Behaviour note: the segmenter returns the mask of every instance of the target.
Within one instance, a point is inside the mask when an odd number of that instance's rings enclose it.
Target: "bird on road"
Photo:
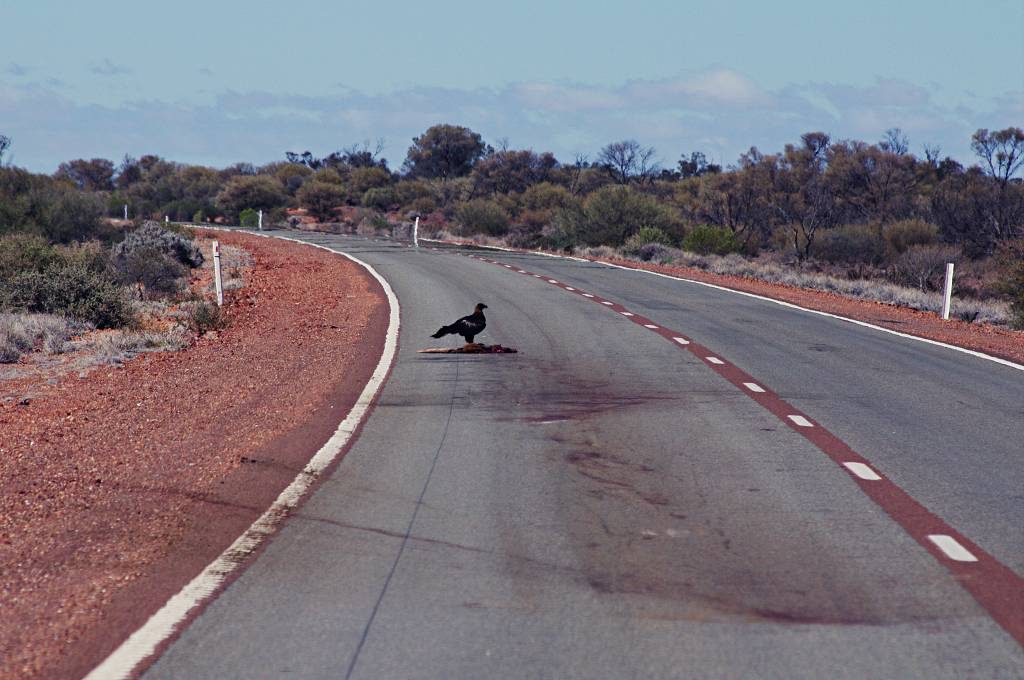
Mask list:
[[[452,323],[442,327],[430,337],[440,338],[446,335],[453,334],[461,335],[465,340],[467,344],[473,343],[474,337],[482,332],[486,326],[486,319],[482,311],[488,307],[482,303],[478,303],[475,307],[474,312],[470,315],[463,317]]]

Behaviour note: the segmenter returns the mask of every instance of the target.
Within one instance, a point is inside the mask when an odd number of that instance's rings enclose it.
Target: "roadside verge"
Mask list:
[[[5,513],[0,540],[0,573],[4,574],[0,601],[6,616],[0,626],[0,677],[82,677],[160,611],[204,574],[217,578],[189,591],[202,594],[171,627],[171,634],[238,571],[239,566],[343,452],[370,407],[391,364],[397,340],[398,308],[389,287],[372,271],[336,253],[240,234],[217,234],[221,242],[243,244],[257,264],[251,282],[227,305],[231,324],[214,338],[204,338],[186,352],[139,357],[123,366],[60,382],[46,399],[0,413],[4,437],[2,492]],[[98,677],[125,675],[108,667]],[[161,644],[148,636],[153,652]]]

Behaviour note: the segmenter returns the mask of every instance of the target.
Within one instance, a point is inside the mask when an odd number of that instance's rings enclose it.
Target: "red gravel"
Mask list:
[[[77,677],[83,675],[246,528],[291,480],[326,439],[355,400],[380,357],[387,323],[387,304],[380,286],[349,260],[314,248],[237,234],[215,234],[223,242],[242,246],[254,256],[255,266],[244,287],[227,303],[230,325],[215,338],[203,338],[184,352],[144,355],[119,368],[99,368],[83,379],[72,373],[53,385],[40,385],[29,405],[0,404],[0,661],[0,678]]]

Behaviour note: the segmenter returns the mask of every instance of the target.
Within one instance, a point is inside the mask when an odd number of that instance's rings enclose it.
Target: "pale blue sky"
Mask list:
[[[888,126],[903,127],[917,152],[923,143],[937,144],[960,160],[969,160],[968,138],[976,128],[1024,125],[1024,3],[1019,0],[808,2],[561,2],[328,2],[319,0],[214,2],[0,0],[0,133],[13,137],[13,163],[46,172],[68,158],[153,153],[183,162],[225,165],[242,159],[258,163],[281,158],[285,149],[323,153],[369,138],[384,137],[391,167],[399,166],[411,137],[437,122],[465,123],[493,143],[503,136],[514,146],[553,151],[565,161],[577,153],[593,155],[607,141],[629,137],[654,146],[667,166],[683,152],[701,150],[729,164],[751,144],[772,152],[811,128],[874,142]]]

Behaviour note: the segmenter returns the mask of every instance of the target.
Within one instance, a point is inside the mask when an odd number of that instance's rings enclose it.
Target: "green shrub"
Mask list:
[[[742,245],[731,230],[707,225],[699,225],[683,238],[682,245],[684,250],[703,255],[716,254],[721,256],[742,250]]]
[[[106,206],[100,196],[61,186],[55,186],[31,193],[29,199],[32,204],[36,222],[43,235],[53,242],[64,243],[110,237],[110,230],[101,221]]]
[[[475,199],[458,205],[455,212],[455,217],[460,226],[459,233],[463,235],[482,234],[492,236],[502,236],[508,232],[510,223],[509,216],[503,208],[492,200],[484,199]]]
[[[397,192],[391,187],[375,187],[365,191],[362,197],[361,203],[365,207],[383,211],[389,210],[398,203]]]
[[[257,211],[251,208],[246,208],[239,213],[239,222],[241,227],[246,228],[257,228],[259,221],[259,216]]]
[[[813,257],[833,263],[863,263],[878,264],[886,260],[886,243],[879,240],[877,229],[869,225],[846,225],[818,232],[811,251]]]
[[[669,234],[679,233],[678,221],[671,209],[661,204],[653,197],[638,192],[626,186],[615,185],[600,188],[585,199],[582,211],[562,210],[563,218],[576,221],[572,228],[584,244],[594,246],[599,245],[620,246],[631,236],[644,227],[655,228]]]
[[[672,238],[662,230],[655,227],[641,227],[637,233],[627,239],[622,248],[623,252],[629,255],[638,255],[641,248],[649,244],[659,244],[664,247],[672,245]]]
[[[163,296],[176,294],[184,289],[188,269],[176,260],[157,249],[152,247],[141,247],[130,251],[114,261],[122,283],[140,284],[149,296]]]
[[[132,322],[131,304],[124,288],[116,284],[106,272],[96,271],[80,261],[57,261],[41,271],[23,271],[5,286],[6,290],[5,301],[10,308],[22,311],[60,314],[91,323],[100,328],[123,326]]]
[[[42,237],[28,234],[11,234],[0,238],[0,288],[6,282],[10,281],[19,273],[26,270],[41,271],[51,264],[61,259],[59,252]]]
[[[341,185],[317,180],[312,180],[304,183],[302,187],[298,190],[296,196],[301,207],[306,208],[309,214],[321,221],[329,221],[335,218],[334,208],[345,204],[347,195],[346,191]]]
[[[521,202],[523,207],[530,210],[553,210],[563,207],[571,201],[571,196],[568,190],[561,186],[546,182],[542,182],[527,188],[521,196]]]

